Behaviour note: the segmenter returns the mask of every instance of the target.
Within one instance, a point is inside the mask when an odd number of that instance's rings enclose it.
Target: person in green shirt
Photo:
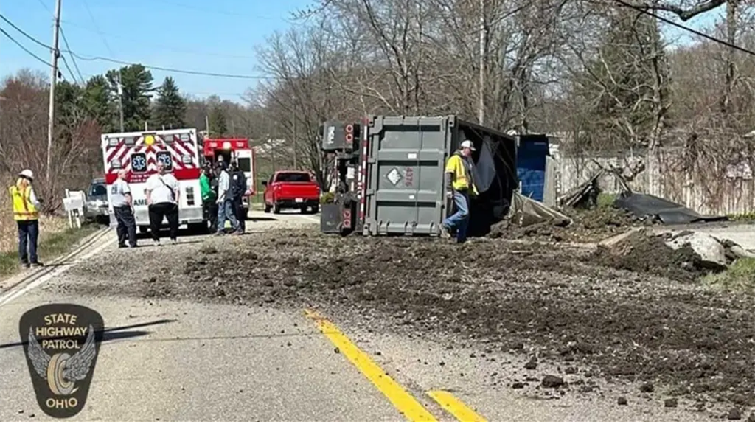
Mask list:
[[[200,179],[201,197],[203,205],[203,210],[205,217],[210,223],[210,232],[213,233],[217,231],[218,215],[218,204],[216,203],[217,195],[217,181],[211,165],[207,163],[204,168]]]

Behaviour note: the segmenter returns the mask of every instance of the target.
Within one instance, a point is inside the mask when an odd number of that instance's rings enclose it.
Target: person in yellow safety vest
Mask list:
[[[473,175],[474,163],[472,159],[472,153],[475,149],[472,142],[468,140],[464,140],[460,145],[460,149],[449,158],[446,165],[447,185],[445,189],[447,197],[453,199],[456,210],[454,214],[445,219],[442,226],[442,233],[444,237],[448,237],[451,230],[456,230],[456,239],[457,243],[465,243],[467,236],[467,229],[469,222],[470,215],[469,208],[469,199],[471,195],[477,195],[478,191],[473,179]]]
[[[18,231],[18,247],[19,257],[22,265],[27,267],[44,265],[38,260],[37,249],[39,226],[38,222],[40,202],[37,198],[32,187],[33,173],[28,169],[21,172],[15,185],[10,187],[10,191],[13,207],[14,220],[16,220]]]

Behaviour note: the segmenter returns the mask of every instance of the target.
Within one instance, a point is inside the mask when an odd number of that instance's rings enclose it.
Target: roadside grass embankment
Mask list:
[[[67,219],[56,216],[52,217],[42,216],[40,220],[40,235],[38,247],[39,258],[41,262],[48,262],[68,252],[85,237],[97,231],[101,226],[94,224],[85,224],[79,229],[72,229],[67,227]],[[16,224],[9,212],[2,211],[0,215],[0,279],[17,273],[21,269],[19,265],[17,231]]]
[[[734,262],[724,271],[720,273],[707,275],[703,278],[703,282],[708,285],[730,291],[755,291],[755,258],[740,258]]]

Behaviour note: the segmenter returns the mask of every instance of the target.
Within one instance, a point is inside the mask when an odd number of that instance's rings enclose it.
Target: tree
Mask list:
[[[173,78],[171,77],[166,77],[162,85],[159,89],[159,94],[154,107],[153,114],[153,124],[159,128],[163,127],[168,128],[180,128],[185,126],[185,120],[187,109],[186,102],[181,96]]]
[[[43,174],[47,171],[46,154],[39,152],[47,149],[48,119],[48,102],[49,82],[44,74],[24,70],[4,80],[0,87],[0,95],[3,99],[0,117],[0,177],[13,177],[20,169],[28,168],[37,174]],[[55,92],[59,102],[51,153],[52,158],[50,172],[56,176],[48,180],[38,178],[36,190],[39,197],[45,199],[43,212],[55,212],[62,204],[61,197],[65,188],[84,187],[94,174],[100,171],[98,164],[102,162],[99,145],[99,128],[94,120],[85,116],[80,107],[82,88],[62,81]]]
[[[118,99],[114,96],[108,81],[103,75],[95,75],[87,81],[82,94],[81,106],[84,112],[87,116],[96,120],[103,132],[107,133],[120,131],[120,126],[116,101]]]
[[[209,124],[210,136],[218,138],[219,137],[223,137],[228,133],[227,124],[227,117],[225,111],[221,105],[217,104],[212,107],[208,118],[209,120]]]
[[[581,138],[580,147],[590,149],[616,149],[620,150],[634,146],[657,146],[669,106],[668,67],[660,40],[660,31],[654,18],[629,9],[618,9],[607,12],[605,29],[599,37],[602,41],[594,52],[582,50],[579,54],[584,66],[574,76],[574,101],[582,106],[580,127],[590,127]]]
[[[118,91],[119,72],[121,80],[123,96],[122,101],[124,124],[124,131],[138,131],[144,128],[145,122],[149,121],[151,112],[150,107],[150,102],[151,94],[154,90],[152,84],[153,78],[150,71],[143,66],[138,64],[123,67],[119,70],[115,70],[108,71],[106,75],[110,85],[111,91],[117,95]]]

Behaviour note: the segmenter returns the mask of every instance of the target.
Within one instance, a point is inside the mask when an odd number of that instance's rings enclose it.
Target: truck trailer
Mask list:
[[[321,207],[321,231],[325,233],[379,235],[440,236],[442,222],[453,210],[452,202],[445,195],[445,163],[465,139],[472,141],[476,149],[473,156],[476,167],[475,179],[480,195],[471,198],[469,236],[481,236],[487,234],[491,226],[505,218],[511,203],[512,194],[519,184],[517,173],[517,152],[518,138],[450,115],[434,117],[374,116],[355,123],[328,121],[321,125],[321,147],[325,162],[333,163],[329,169],[330,188]]]

